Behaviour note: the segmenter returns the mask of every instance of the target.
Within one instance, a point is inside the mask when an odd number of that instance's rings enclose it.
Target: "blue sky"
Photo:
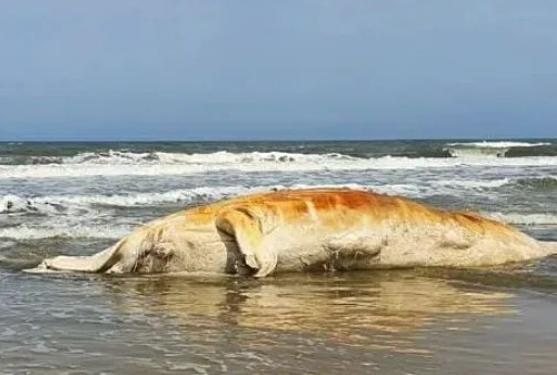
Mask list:
[[[274,0],[209,1],[75,0],[0,0],[0,140],[289,139],[317,139],[553,137],[557,136],[557,2],[553,0],[382,1]]]

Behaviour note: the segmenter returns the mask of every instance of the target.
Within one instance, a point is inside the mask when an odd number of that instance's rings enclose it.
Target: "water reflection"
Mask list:
[[[486,288],[477,289],[467,284],[446,280],[419,276],[411,271],[391,271],[387,272],[323,275],[288,275],[262,280],[231,278],[187,277],[110,278],[104,284],[109,290],[113,305],[127,313],[166,316],[175,319],[189,336],[201,325],[222,325],[223,331],[236,328],[285,332],[322,337],[346,344],[357,345],[373,345],[388,349],[406,351],[424,351],[415,345],[419,340],[421,331],[432,324],[442,324],[445,329],[461,330],[474,321],[478,315],[497,315],[513,313],[513,308],[509,301],[511,295]]]

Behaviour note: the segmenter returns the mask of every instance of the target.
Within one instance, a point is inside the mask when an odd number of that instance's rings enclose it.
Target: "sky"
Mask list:
[[[334,0],[239,0],[107,0],[0,0],[0,140],[161,140],[483,138],[557,137],[557,0],[456,0]]]

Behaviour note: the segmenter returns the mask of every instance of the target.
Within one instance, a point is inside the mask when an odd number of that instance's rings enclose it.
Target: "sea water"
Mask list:
[[[557,364],[557,258],[493,268],[466,270],[444,269],[421,269],[344,273],[281,275],[260,280],[236,277],[192,276],[119,276],[68,274],[29,274],[22,271],[38,264],[42,259],[60,254],[87,255],[104,249],[139,224],[178,210],[240,194],[284,188],[335,186],[406,196],[440,208],[477,211],[516,226],[539,240],[557,241],[557,140],[507,140],[328,142],[163,142],[141,143],[0,143],[0,373],[210,373],[230,372],[327,373],[346,371],[353,373],[527,373],[554,374]]]

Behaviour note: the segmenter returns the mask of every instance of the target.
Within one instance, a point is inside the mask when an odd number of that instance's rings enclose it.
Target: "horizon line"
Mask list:
[[[442,137],[438,138],[367,138],[363,139],[347,138],[325,138],[321,139],[317,138],[298,139],[292,138],[280,138],[272,139],[268,138],[256,139],[233,139],[229,138],[221,139],[170,139],[92,139],[34,139],[30,140],[22,139],[0,140],[0,143],[72,143],[76,142],[85,143],[113,143],[122,142],[145,143],[157,143],[161,142],[172,143],[200,143],[204,142],[209,143],[230,142],[365,142],[388,141],[453,141],[457,140],[464,141],[479,141],[530,140],[557,140],[557,136],[551,137],[452,137],[446,138]]]

